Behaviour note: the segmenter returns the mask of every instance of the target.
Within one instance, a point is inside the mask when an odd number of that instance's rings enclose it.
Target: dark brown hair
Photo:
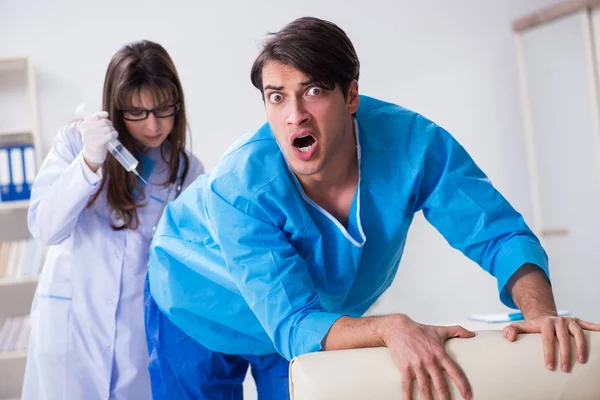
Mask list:
[[[345,97],[351,81],[359,79],[360,62],[352,43],[343,30],[331,22],[312,17],[304,17],[294,20],[278,32],[270,33],[271,37],[266,41],[264,46],[254,63],[251,70],[251,81],[256,88],[263,92],[262,79],[262,69],[269,60],[292,66],[307,75],[318,85],[331,90],[338,84]]]
[[[166,158],[161,149],[161,154],[169,166],[169,178],[177,175],[180,155],[185,156],[187,122],[186,117],[184,95],[175,65],[166,50],[159,44],[147,40],[124,45],[111,59],[105,77],[103,93],[103,110],[107,111],[115,129],[119,134],[119,141],[139,160],[140,149],[137,142],[129,132],[126,126],[120,110],[131,108],[132,98],[140,95],[140,91],[147,90],[159,101],[171,100],[180,104],[179,110],[175,117],[173,129],[166,140],[170,143],[170,156]],[[89,199],[88,208],[96,201],[102,191],[106,187],[107,201],[123,222],[120,226],[112,225],[114,230],[136,229],[138,225],[137,209],[144,206],[136,203],[134,189],[139,193],[143,193],[141,184],[117,162],[115,158],[109,155],[103,163],[103,175],[98,191]]]

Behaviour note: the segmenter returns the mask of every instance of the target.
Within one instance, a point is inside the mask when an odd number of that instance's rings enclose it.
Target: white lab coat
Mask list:
[[[89,198],[99,187],[100,177],[89,169],[83,160],[81,153],[83,143],[75,122],[61,129],[34,182],[28,218],[29,229],[36,239],[50,246],[37,289],[31,313],[31,338],[22,397],[26,400],[55,399],[150,399],[151,395],[148,367],[148,354],[144,326],[143,293],[152,229],[159,217],[168,188],[158,184],[167,181],[167,168],[157,149],[149,149],[147,156],[156,163],[145,189],[145,207],[138,209],[139,229],[115,231],[109,226],[115,218],[103,192],[91,208],[85,208]],[[191,155],[188,175],[182,187],[189,185],[203,170],[202,164]],[[177,184],[173,186],[169,198],[174,199]]]

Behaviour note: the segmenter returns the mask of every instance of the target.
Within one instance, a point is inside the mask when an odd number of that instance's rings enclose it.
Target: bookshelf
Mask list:
[[[31,62],[28,57],[0,57],[0,147],[19,145],[32,145],[34,149],[36,168],[41,165],[42,153],[38,122],[35,78]],[[11,273],[7,274],[7,268],[0,265],[0,332],[6,323],[29,314],[38,281],[38,271],[25,277],[20,269],[13,266]],[[0,345],[0,400],[20,398],[27,355],[26,347],[3,352]],[[14,200],[12,201],[0,201],[0,249],[2,249],[2,243],[26,241],[30,236],[27,226],[27,212],[30,200]],[[28,247],[22,247],[19,256],[3,256],[6,263],[10,260],[22,262],[30,256]],[[5,254],[10,246],[4,245]],[[29,342],[24,337],[22,341]],[[1,164],[0,168],[7,168]]]
[[[0,202],[0,212],[3,211],[17,210],[28,209],[29,205],[29,201],[27,200],[22,200],[20,201]]]

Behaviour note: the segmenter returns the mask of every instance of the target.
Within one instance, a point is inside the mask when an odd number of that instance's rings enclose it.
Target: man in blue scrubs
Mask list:
[[[520,215],[510,206],[451,134],[419,114],[393,104],[358,94],[359,61],[351,42],[342,30],[328,21],[305,17],[289,24],[269,39],[252,67],[251,80],[263,96],[268,123],[234,143],[210,175],[203,175],[166,209],[153,239],[149,267],[149,289],[146,305],[148,340],[151,356],[150,370],[155,398],[240,399],[245,372],[251,364],[260,399],[288,399],[287,369],[290,358],[310,352],[386,345],[402,373],[404,395],[408,397],[416,383],[423,398],[449,398],[443,370],[449,375],[465,398],[471,397],[467,378],[443,350],[444,341],[451,337],[471,338],[474,334],[462,328],[421,325],[401,314],[362,318],[363,314],[392,283],[403,252],[407,232],[415,213],[420,211],[450,243],[496,278],[502,303],[522,310],[527,320],[504,331],[508,340],[514,340],[519,332],[542,332],[547,368],[554,369],[553,337],[559,337],[562,369],[569,370],[569,335],[576,337],[578,355],[585,356],[583,329],[599,329],[597,325],[571,318],[558,317],[548,278],[547,255]]]

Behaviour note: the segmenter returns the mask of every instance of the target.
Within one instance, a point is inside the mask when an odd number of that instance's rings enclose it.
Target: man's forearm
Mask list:
[[[323,340],[322,345],[322,350],[337,350],[361,348],[374,347],[380,347],[385,345],[385,335],[389,328],[394,325],[396,319],[402,318],[401,314],[355,318],[346,316],[339,318],[331,327],[327,335]]]
[[[557,312],[552,290],[549,282],[543,270],[534,264],[524,264],[511,278],[506,286],[514,301],[521,311],[526,319],[534,319],[543,316],[551,315],[556,316]]]

